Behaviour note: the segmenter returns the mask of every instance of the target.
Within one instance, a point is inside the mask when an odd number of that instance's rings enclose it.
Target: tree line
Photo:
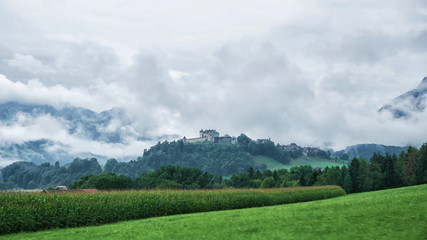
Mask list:
[[[264,188],[333,185],[339,185],[348,193],[353,193],[385,189],[427,183],[427,143],[418,149],[409,146],[408,152],[402,152],[399,156],[386,154],[385,156],[376,153],[369,159],[352,159],[349,166],[333,167],[322,169],[314,169],[310,166],[300,166],[287,169],[259,171],[251,167],[246,171],[234,174],[227,180],[196,168],[173,166],[163,166],[156,170],[145,173],[133,180],[123,175],[118,176],[113,173],[105,173],[97,175],[84,176],[69,187],[73,189],[84,188],[94,188],[106,190],[111,189],[205,189],[232,188]]]
[[[284,163],[288,163],[294,153],[285,151],[271,141],[255,142],[243,134],[238,137],[238,144],[205,142],[201,143],[184,143],[180,141],[159,143],[144,152],[143,156],[129,162],[119,162],[114,159],[109,159],[103,167],[98,163],[97,159],[76,159],[68,165],[60,166],[58,162],[54,164],[46,163],[39,165],[29,162],[16,162],[2,169],[3,182],[0,182],[0,189],[36,189],[54,187],[58,185],[69,185],[79,180],[89,181],[88,174],[95,178],[92,182],[106,182],[118,179],[118,185],[113,184],[109,187],[100,187],[95,184],[95,188],[117,188],[121,189],[140,188],[158,188],[170,186],[186,189],[209,188],[222,188],[231,187],[238,188],[279,187],[325,185],[340,185],[348,192],[359,192],[417,184],[426,182],[426,144],[422,145],[419,150],[410,146],[407,152],[402,152],[399,156],[375,154],[369,159],[352,159],[348,166],[326,168],[322,170],[314,169],[309,166],[303,166],[273,171],[267,170],[261,166],[254,166],[251,156],[256,155],[268,156]],[[167,175],[163,166],[180,166],[195,169],[187,170],[177,169],[181,178],[175,179]],[[203,176],[210,179],[209,184],[197,182],[193,176]],[[90,188],[94,184],[90,183],[82,188]],[[94,177],[102,174],[103,181]],[[224,180],[221,176],[232,176]],[[200,173],[195,174],[197,168]],[[78,178],[85,176],[83,180]],[[79,184],[81,188],[84,183]]]
[[[358,158],[353,158],[348,166],[336,167],[327,167],[322,170],[318,169],[314,169],[309,166],[305,166],[293,167],[288,170],[284,169],[272,171],[266,170],[262,172],[254,171],[251,167],[247,172],[243,172],[232,175],[227,185],[238,188],[250,187],[255,188],[262,187],[282,187],[305,186],[330,185],[339,185],[348,193],[353,193],[385,189],[427,183],[427,144],[423,144],[418,151],[415,147],[409,147],[406,153],[402,151],[399,156],[386,154],[385,156],[376,153],[369,159]]]

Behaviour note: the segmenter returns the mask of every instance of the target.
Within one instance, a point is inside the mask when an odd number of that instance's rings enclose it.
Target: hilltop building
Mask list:
[[[208,142],[209,141],[214,142],[216,137],[219,137],[219,132],[217,132],[217,131],[213,129],[205,130],[201,129],[199,133],[200,133],[200,138],[206,138]]]
[[[271,142],[270,138],[266,139],[258,139],[257,138],[256,143],[262,143]]]
[[[188,138],[184,137],[183,139],[184,143],[191,143],[208,141],[216,143],[224,143],[226,142],[234,144],[238,142],[237,141],[236,137],[232,137],[227,134],[223,136],[220,137],[220,134],[214,129],[209,129],[205,130],[201,129],[199,132],[199,137],[197,138]]]
[[[290,152],[301,152],[299,153],[303,156],[314,157],[319,156],[323,153],[321,152],[325,153],[320,148],[312,147],[303,147],[299,146],[294,143],[289,144],[291,145],[281,145],[280,147],[284,150]]]

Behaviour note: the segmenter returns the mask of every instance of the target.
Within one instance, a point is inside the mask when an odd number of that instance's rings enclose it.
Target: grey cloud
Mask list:
[[[425,30],[421,32],[413,39],[413,43],[409,45],[409,47],[413,47],[415,51],[417,51],[426,52],[427,50],[427,30]],[[426,20],[427,22],[427,18],[426,16]]]
[[[4,59],[3,61],[7,63],[7,65],[11,67],[15,67],[20,70],[34,75],[53,74],[55,73],[55,71],[52,67],[44,65],[44,64],[37,59],[35,59],[32,55],[28,55],[14,54],[14,57],[11,59]]]
[[[10,48],[14,51],[12,55],[2,55],[3,59],[0,63],[0,70],[11,79],[15,81],[26,81],[34,77],[47,84],[52,85],[60,83],[65,86],[74,87],[84,85],[99,79],[106,81],[116,80],[115,78],[120,71],[120,67],[118,57],[113,49],[88,41],[74,42],[69,42],[59,41],[55,39],[44,39],[42,43],[29,44],[34,48],[23,50]]]
[[[181,104],[181,116],[184,122],[188,122],[190,126],[198,126],[203,127],[201,123],[211,126],[216,126],[226,132],[237,134],[241,132],[252,133],[259,137],[266,133],[276,136],[281,133],[286,134],[290,128],[297,127],[294,123],[300,124],[297,118],[306,116],[305,110],[311,106],[315,99],[312,85],[310,81],[300,76],[298,69],[289,62],[286,56],[282,53],[272,44],[267,41],[244,40],[228,44],[215,52],[211,61],[207,63],[207,68],[203,69],[202,73],[189,76],[182,79],[184,87],[178,89],[186,96]]]
[[[120,65],[121,52],[93,40],[102,35],[84,39],[74,36],[72,31],[67,35],[44,34],[27,26],[28,24],[9,13],[0,19],[14,19],[30,30],[28,34],[0,22],[8,34],[1,36],[0,49],[0,73],[5,75],[9,81],[0,81],[14,90],[14,96],[5,91],[0,100],[15,99],[40,102],[55,101],[54,97],[45,97],[33,92],[45,90],[45,95],[51,94],[64,102],[69,98],[71,103],[99,110],[114,106],[126,107],[132,121],[132,127],[153,137],[168,134],[180,134],[189,136],[201,128],[215,128],[221,132],[237,135],[244,131],[254,138],[269,137],[282,143],[296,142],[300,144],[321,145],[326,142],[332,146],[344,146],[365,141],[398,144],[404,142],[399,139],[400,130],[393,133],[389,130],[396,127],[407,130],[408,134],[403,134],[405,141],[419,143],[420,139],[415,130],[425,131],[425,125],[419,124],[402,126],[385,116],[376,116],[377,108],[410,88],[425,76],[425,61],[426,15],[420,10],[427,8],[424,1],[393,1],[385,6],[382,2],[360,1],[347,4],[333,1],[314,7],[284,23],[277,23],[272,30],[250,36],[226,37],[218,35],[210,44],[199,43],[187,35],[189,45],[182,44],[186,38],[178,45],[171,40],[166,46],[149,47],[143,46],[146,50],[136,53],[130,65]],[[171,70],[185,73],[178,77],[169,76]],[[55,92],[66,93],[68,97],[59,97]],[[35,87],[37,80],[41,87]]]

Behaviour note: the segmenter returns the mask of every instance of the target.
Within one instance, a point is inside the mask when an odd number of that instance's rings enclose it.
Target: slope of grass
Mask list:
[[[0,237],[0,239],[104,239],[201,239],[341,239],[426,239],[427,233],[427,185],[420,185],[411,187],[348,195],[332,199],[303,203],[291,204],[269,207],[180,215],[125,222],[101,226],[55,230],[32,233],[22,233]]]
[[[252,157],[254,164],[254,166],[260,166],[263,164],[265,164],[267,168],[268,169],[273,171],[274,170],[288,168],[288,166],[275,160],[272,158],[265,156],[254,156]]]
[[[320,157],[312,157],[302,156],[298,158],[293,160],[288,164],[284,164],[277,161],[272,158],[264,156],[254,156],[252,157],[254,164],[254,166],[260,166],[261,164],[265,164],[267,168],[265,168],[274,171],[272,170],[285,169],[283,168],[289,169],[292,167],[298,166],[309,165],[313,168],[317,166],[321,166],[323,170],[326,166],[331,167],[337,166],[341,167],[345,165],[343,161],[337,161],[319,158]]]
[[[300,157],[291,161],[291,163],[286,167],[289,168],[294,166],[309,165],[312,167],[321,166],[323,170],[326,166],[331,167],[337,166],[341,167],[344,166],[343,162],[339,162],[331,160],[319,158],[317,157],[311,157],[304,156]]]

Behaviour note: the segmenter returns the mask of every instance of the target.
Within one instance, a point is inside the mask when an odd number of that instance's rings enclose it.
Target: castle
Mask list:
[[[220,138],[219,132],[218,132],[214,129],[209,129],[205,130],[201,129],[199,132],[199,137],[197,138],[189,138],[187,139],[184,135],[183,142],[186,143],[191,143],[208,141],[216,143],[222,143],[226,142],[234,144],[237,142],[236,138],[228,135],[227,134],[221,137]]]

